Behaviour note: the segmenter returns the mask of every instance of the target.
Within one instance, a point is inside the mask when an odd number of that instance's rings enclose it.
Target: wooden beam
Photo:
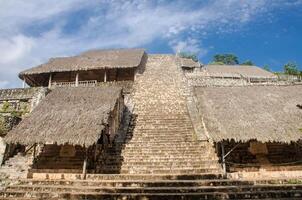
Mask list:
[[[75,84],[77,88],[79,85],[79,72],[77,72],[76,74],[76,78],[75,82],[77,82]]]
[[[85,179],[86,179],[87,167],[87,150],[86,148],[85,158],[83,164],[82,178]]]
[[[52,82],[52,74],[50,72],[49,79],[48,88],[51,88]]]
[[[25,82],[25,78],[24,77],[23,82],[22,88],[25,88],[26,84]]]
[[[36,148],[37,144],[35,142],[33,149],[33,164],[35,164],[35,163],[36,159],[35,161],[36,157]]]
[[[36,156],[36,144],[34,146],[33,153],[34,159]]]
[[[107,82],[107,73],[105,69],[104,76],[104,82]]]
[[[225,153],[224,144],[222,140],[221,145],[221,150],[222,164],[223,172],[224,176],[227,174],[226,169],[225,157]]]
[[[94,169],[96,173],[97,159],[97,145],[99,144],[95,143],[94,154]]]

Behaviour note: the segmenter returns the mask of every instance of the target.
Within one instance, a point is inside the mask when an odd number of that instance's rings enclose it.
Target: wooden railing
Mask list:
[[[79,86],[84,87],[82,86],[86,87],[97,86],[97,80],[90,80],[86,81],[78,81],[78,83],[76,82],[53,82],[51,86],[54,87],[75,87]]]
[[[78,84],[80,86],[97,86],[97,80],[90,80],[86,81],[79,81]]]

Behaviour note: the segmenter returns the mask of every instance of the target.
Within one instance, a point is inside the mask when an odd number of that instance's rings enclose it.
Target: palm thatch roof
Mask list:
[[[246,78],[269,78],[269,79],[273,78],[277,78],[277,76],[272,73],[265,70],[261,68],[256,66],[234,65],[206,65],[205,67],[205,71],[208,75],[209,76],[228,77],[233,77],[237,78],[241,77]]]
[[[51,58],[48,62],[21,72],[19,76],[22,80],[27,75],[33,75],[57,72],[83,71],[109,68],[134,68],[139,66],[145,53],[144,49],[113,49],[111,50],[94,50],[85,52],[77,56],[67,57]]]
[[[86,146],[92,145],[97,141],[106,125],[111,112],[114,108],[115,104],[121,93],[121,89],[118,87],[107,87],[87,87],[65,88],[59,88],[55,89],[51,92],[46,97],[33,111],[28,117],[22,120],[20,124],[7,134],[5,141],[9,143],[17,143],[25,145],[30,145],[36,143],[50,143],[79,145]]]
[[[182,68],[197,68],[201,66],[201,65],[198,61],[196,62],[189,58],[180,58],[180,63]]]
[[[199,102],[199,109],[202,116],[207,134],[216,142],[233,139],[236,141],[244,142],[255,139],[262,142],[279,142],[288,143],[302,139],[302,110],[298,105],[302,103],[302,85],[293,85],[291,86],[260,86],[238,87],[221,87],[195,88],[195,93]]]

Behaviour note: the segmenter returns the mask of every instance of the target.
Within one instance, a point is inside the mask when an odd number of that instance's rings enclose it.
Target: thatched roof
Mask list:
[[[59,88],[55,89],[51,92],[46,97],[33,111],[33,112],[11,131],[5,136],[5,141],[9,143],[17,143],[25,145],[28,145],[36,143],[50,143],[79,145],[88,146],[94,144],[98,139],[108,120],[109,114],[114,108],[116,101],[121,93],[121,89],[118,87],[78,87],[76,88]]]
[[[110,50],[94,50],[85,52],[77,56],[68,57],[52,58],[46,63],[30,69],[21,72],[19,75],[20,78],[23,79],[25,75],[29,75],[42,74],[56,72],[84,71],[108,68],[108,69],[113,68],[134,68],[139,66],[142,61],[143,56],[146,52],[142,49],[114,49]]]
[[[196,62],[189,58],[180,58],[180,63],[182,68],[197,68],[201,66],[199,62]]]
[[[265,70],[261,68],[256,66],[234,65],[206,65],[204,69],[208,76],[228,77],[240,78],[238,77],[249,78],[277,78],[277,76],[272,73]]]
[[[0,101],[17,100],[27,100],[32,98],[41,90],[45,90],[42,88],[37,87],[33,88],[25,88],[7,89],[1,89],[0,92]]]
[[[302,138],[302,110],[297,105],[301,104],[302,100],[302,85],[295,85],[291,86],[260,86],[238,87],[221,87],[195,88],[196,95],[199,102],[199,109],[204,121],[205,128],[211,138],[216,142],[224,140],[246,141],[254,139],[263,142],[281,142],[288,143],[292,141],[296,141]]]

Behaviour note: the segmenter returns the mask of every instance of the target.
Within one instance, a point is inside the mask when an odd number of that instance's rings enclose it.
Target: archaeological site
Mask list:
[[[207,65],[174,54],[149,54],[143,49],[108,49],[88,51],[71,57],[50,58],[48,62],[19,73],[19,77],[23,82],[23,87],[14,89],[0,89],[0,187],[0,200],[56,200],[71,199],[75,200],[118,199],[124,200],[133,199],[142,200],[165,199],[226,199],[295,200],[302,199],[302,78],[292,79],[282,78],[257,66],[215,65]]]

